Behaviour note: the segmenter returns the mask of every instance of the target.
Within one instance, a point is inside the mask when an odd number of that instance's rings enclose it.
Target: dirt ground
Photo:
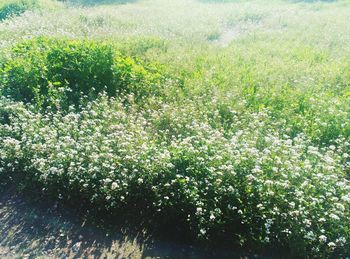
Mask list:
[[[248,258],[248,257],[225,251],[215,251],[186,244],[179,244],[172,242],[166,242],[156,241],[152,239],[144,239],[142,234],[135,234],[131,235],[122,230],[118,231],[113,235],[109,235],[104,231],[95,227],[89,226],[72,213],[61,212],[56,203],[49,207],[34,203],[28,200],[25,196],[18,194],[12,190],[1,194],[0,199],[0,258]],[[251,255],[249,258],[256,257]]]

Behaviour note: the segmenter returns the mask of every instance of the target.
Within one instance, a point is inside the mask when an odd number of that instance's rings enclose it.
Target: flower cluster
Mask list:
[[[347,173],[349,143],[341,138],[337,146],[318,147],[304,134],[293,137],[285,134],[284,123],[271,119],[269,110],[265,110],[255,113],[230,111],[230,121],[223,123],[223,116],[213,100],[211,109],[197,105],[203,101],[199,98],[182,103],[152,103],[157,109],[140,108],[133,102],[133,96],[127,96],[128,106],[123,98],[110,100],[103,95],[78,112],[40,114],[20,104],[2,100],[0,109],[2,114],[7,114],[9,123],[1,123],[0,133],[3,140],[0,146],[0,163],[2,175],[20,170],[35,183],[40,185],[48,192],[61,198],[87,197],[91,203],[109,210],[146,210],[156,217],[181,223],[201,238],[214,240],[223,237],[238,246],[268,246],[272,244],[289,249],[296,255],[333,253],[342,254],[349,250],[350,186]]]

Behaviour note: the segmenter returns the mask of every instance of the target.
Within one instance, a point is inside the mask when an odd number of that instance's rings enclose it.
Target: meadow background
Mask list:
[[[94,1],[76,0],[59,2],[48,0],[0,1],[0,137],[0,185],[5,189],[10,185],[25,193],[29,189],[45,197],[59,200],[70,206],[80,206],[94,212],[97,218],[143,218],[153,228],[162,228],[199,242],[270,255],[277,251],[291,257],[347,257],[350,251],[350,43],[350,1],[321,1],[255,0],[249,1],[187,0]]]

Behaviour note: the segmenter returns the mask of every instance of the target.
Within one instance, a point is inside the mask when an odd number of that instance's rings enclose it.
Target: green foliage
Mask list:
[[[133,93],[140,97],[156,93],[161,76],[157,71],[157,68],[151,64],[147,65],[129,57],[125,57],[113,49],[111,45],[100,42],[90,41],[39,38],[18,44],[11,49],[11,56],[2,66],[0,72],[3,95],[10,97],[14,100],[34,104],[38,107],[59,106],[67,110],[68,106],[82,104],[84,98],[93,99],[101,92],[106,91],[109,97],[114,97],[120,92]]]
[[[12,1],[6,2],[2,4],[1,3],[0,1],[0,21],[4,20],[12,16],[16,16],[19,15],[28,10],[32,10],[38,6],[38,4],[37,0],[16,0]]]
[[[283,250],[293,257],[329,255],[334,257],[345,256],[349,250],[350,188],[346,173],[343,168],[347,166],[347,159],[344,155],[350,147],[350,143],[338,138],[337,145],[321,148],[314,146],[306,136],[301,134],[291,138],[284,133],[288,132],[281,121],[272,122],[270,113],[265,109],[257,113],[246,112],[224,111],[221,104],[207,104],[199,98],[174,104],[160,102],[152,109],[145,107],[143,111],[128,95],[128,107],[124,106],[124,97],[110,99],[106,96],[101,96],[78,112],[42,114],[30,111],[20,104],[2,100],[0,110],[7,114],[11,123],[0,125],[0,170],[8,176],[17,176],[17,182],[28,188],[39,186],[47,194],[74,202],[87,202],[96,210],[136,217],[143,215],[156,222],[159,228],[170,222],[175,226],[184,229],[200,239],[208,239],[212,242],[221,240],[235,248],[240,247],[262,252],[272,246]],[[230,119],[224,126],[225,113],[231,113]]]
[[[118,4],[124,4],[136,2],[139,0],[61,0],[59,1],[67,2],[71,3],[86,6],[84,5],[91,6],[97,5]]]
[[[345,258],[350,252],[350,182],[350,61],[348,16],[350,8],[349,1],[325,2],[296,1],[184,0],[170,1],[154,0],[125,5],[91,6],[84,8],[71,6],[62,11],[34,13],[1,24],[1,92],[11,98],[0,98],[0,183],[11,181],[30,189],[37,187],[47,195],[62,198],[74,203],[86,202],[95,210],[113,217],[125,216],[153,220],[157,225],[184,229],[194,237],[212,243],[223,243],[261,254],[266,250],[281,249],[291,258]],[[69,35],[78,40],[40,38],[17,44],[25,38],[33,37],[33,33],[60,37]],[[64,109],[44,109],[48,106],[63,107]],[[68,108],[71,104],[80,105],[79,109]],[[31,105],[43,108],[34,110]]]
[[[158,54],[167,52],[169,43],[167,42],[169,41],[156,37],[138,37],[140,36],[132,38],[126,40],[115,43],[116,46],[121,52],[134,57],[141,57],[139,56],[145,57],[148,55],[158,55]]]

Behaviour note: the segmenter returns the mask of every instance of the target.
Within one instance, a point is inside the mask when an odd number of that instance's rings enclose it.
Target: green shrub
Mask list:
[[[17,183],[27,187],[38,186],[47,194],[81,204],[83,200],[88,201],[96,211],[104,211],[108,215],[142,216],[144,220],[155,219],[158,226],[171,222],[175,226],[185,229],[201,239],[208,239],[212,242],[221,241],[234,247],[241,247],[260,252],[271,247],[281,249],[294,258],[306,256],[318,258],[328,256],[345,257],[349,251],[350,229],[350,188],[344,158],[350,143],[339,138],[337,147],[318,148],[303,134],[291,138],[286,135],[287,130],[280,121],[272,122],[268,109],[255,113],[231,113],[230,125],[225,129],[220,124],[222,111],[214,105],[208,106],[197,98],[178,104],[161,103],[157,109],[146,109],[140,112],[139,107],[131,101],[126,109],[123,98],[112,99],[102,96],[77,112],[44,114],[28,110],[21,104],[1,101],[0,109],[9,115],[10,124],[0,125],[0,171],[9,176],[15,176],[17,171],[24,172]]]
[[[38,2],[35,0],[14,0],[16,1],[12,1],[2,4],[2,6],[0,2],[0,21],[4,20],[12,16],[14,16],[19,15],[28,10],[32,10],[38,6]]]
[[[121,55],[111,45],[99,42],[83,40],[70,40],[39,38],[18,44],[12,48],[10,58],[2,65],[0,72],[3,95],[10,97],[14,100],[34,104],[38,107],[59,106],[66,109],[71,105],[81,105],[86,98],[92,99],[105,90],[110,97],[116,96],[119,92],[133,93],[137,96],[145,96],[156,92],[161,78],[156,66],[149,64],[144,64],[140,61]]]
[[[144,56],[148,54],[153,51],[155,55],[159,55],[159,53],[166,53],[168,49],[168,43],[166,40],[156,37],[144,37],[138,36],[134,38],[130,38],[127,40],[117,43],[119,49],[124,53],[131,56]]]

